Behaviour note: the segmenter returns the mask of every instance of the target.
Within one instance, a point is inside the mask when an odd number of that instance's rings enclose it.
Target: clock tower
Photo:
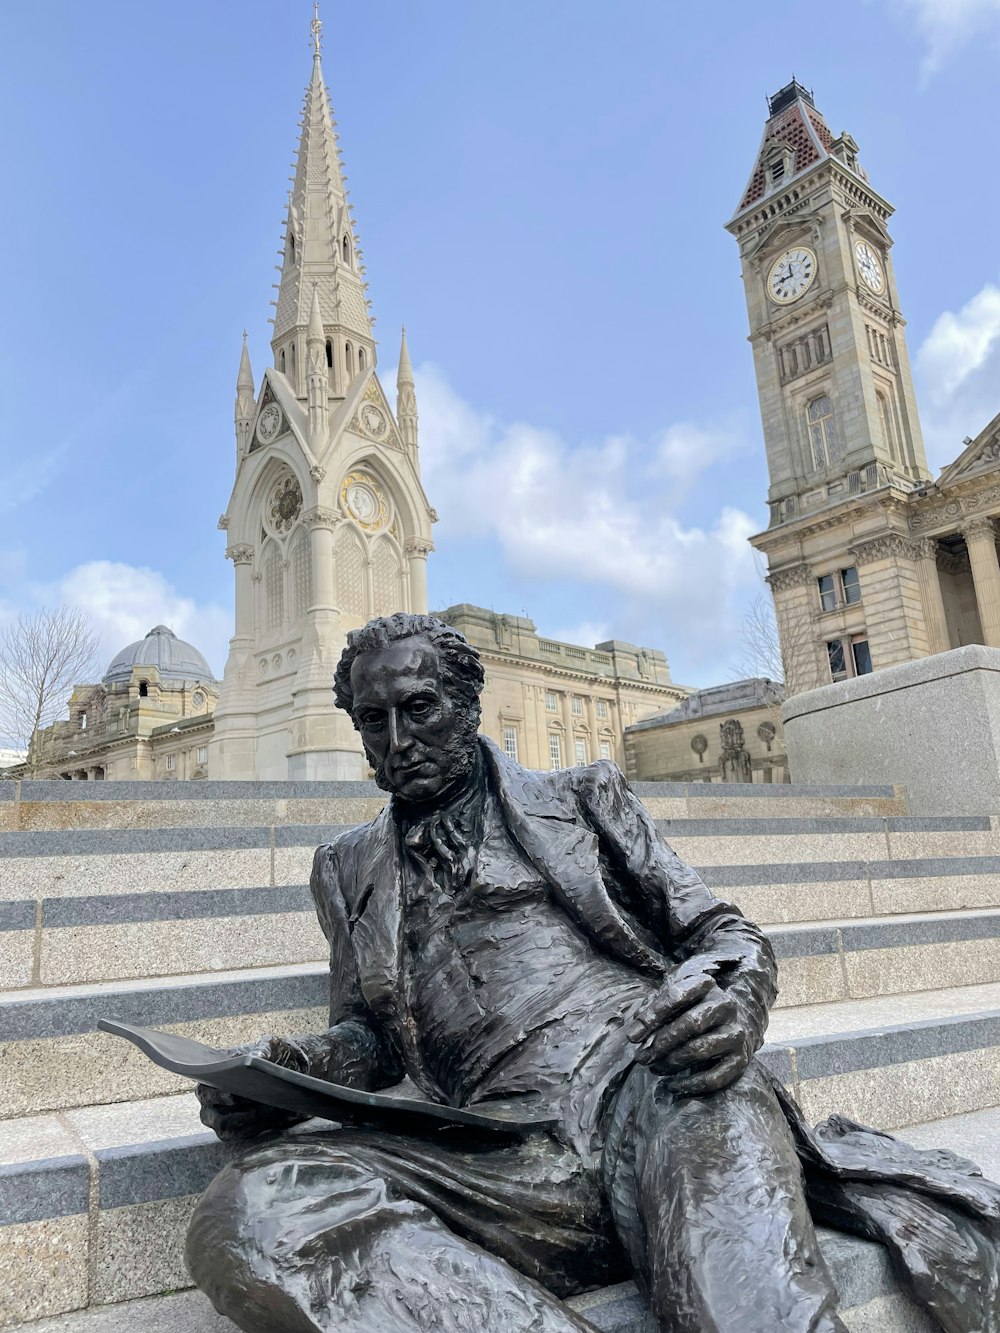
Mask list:
[[[893,208],[875,189],[859,162],[857,142],[847,133],[833,136],[808,90],[794,80],[769,99],[769,116],[751,173],[728,229],[739,244],[769,476],[769,527],[752,541],[767,557],[790,693],[929,652],[920,593],[919,551],[908,535],[908,504],[929,479],[894,273],[888,224]]]
[[[256,393],[246,343],[240,360],[235,413],[237,455],[234,488],[221,521],[235,573],[235,627],[217,709],[208,769],[212,778],[351,779],[364,776],[368,768],[349,717],[332,707],[333,675],[349,631],[376,616],[402,611],[427,612],[426,563],[435,516],[421,485],[414,383],[404,336],[401,349],[395,411],[381,383],[363,260],[321,63],[319,14],[313,20],[314,51],[282,241],[271,343],[273,359]]]

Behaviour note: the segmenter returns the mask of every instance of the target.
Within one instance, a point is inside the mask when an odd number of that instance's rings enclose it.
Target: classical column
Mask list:
[[[252,565],[255,548],[251,545],[242,544],[229,547],[226,552],[226,556],[233,560],[236,586],[235,607],[235,638],[253,638],[253,606]]]
[[[426,565],[428,553],[433,549],[433,543],[426,538],[412,537],[405,541],[404,551],[408,561],[409,572],[410,604],[411,613],[426,614],[428,607]]]
[[[312,594],[309,613],[324,612],[331,613],[336,611],[334,548],[334,529],[341,516],[331,509],[316,507],[302,516],[310,531],[312,570]]]
[[[937,563],[938,544],[933,538],[923,538],[916,543],[918,575],[924,612],[929,654],[947,651],[950,647],[950,639],[942,595]]]
[[[992,519],[984,516],[972,519],[963,526],[962,530],[968,548],[980,619],[986,645],[1000,647],[1000,563],[997,558],[995,525]]]
[[[541,769],[548,769],[551,765],[548,734],[548,715],[545,705],[545,695],[546,691],[544,686],[539,686],[534,689],[535,697],[536,725],[537,737],[537,751],[534,757],[526,760],[526,766]]]
[[[562,718],[564,730],[563,753],[562,759],[564,766],[573,766],[575,762],[575,754],[573,717],[571,705],[571,691],[567,688],[562,695]]]

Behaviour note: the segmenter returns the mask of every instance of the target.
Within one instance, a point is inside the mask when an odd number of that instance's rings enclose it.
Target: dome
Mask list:
[[[190,644],[180,639],[167,627],[161,624],[153,628],[144,639],[131,644],[118,653],[111,662],[103,680],[105,686],[129,682],[134,666],[157,667],[160,680],[212,682],[213,674],[204,656]]]

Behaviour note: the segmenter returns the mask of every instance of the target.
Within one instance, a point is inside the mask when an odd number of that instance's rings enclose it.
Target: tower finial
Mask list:
[[[314,57],[319,58],[321,51],[321,43],[322,21],[319,16],[319,0],[314,0],[314,16],[310,26],[314,45]]]

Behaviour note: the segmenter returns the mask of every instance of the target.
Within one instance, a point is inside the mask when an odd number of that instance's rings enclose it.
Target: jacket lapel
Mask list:
[[[581,818],[571,786],[566,780],[560,789],[548,778],[512,763],[493,743],[483,738],[481,745],[510,829],[539,872],[548,880],[558,901],[578,925],[615,958],[645,972],[663,977],[668,967],[665,957],[642,941],[613,902],[601,873],[597,835]]]
[[[399,1027],[399,989],[401,954],[401,876],[395,824],[388,805],[372,824],[359,849],[357,868],[357,895],[350,919],[352,942],[361,989],[366,1001],[376,1016],[391,1027]]]

